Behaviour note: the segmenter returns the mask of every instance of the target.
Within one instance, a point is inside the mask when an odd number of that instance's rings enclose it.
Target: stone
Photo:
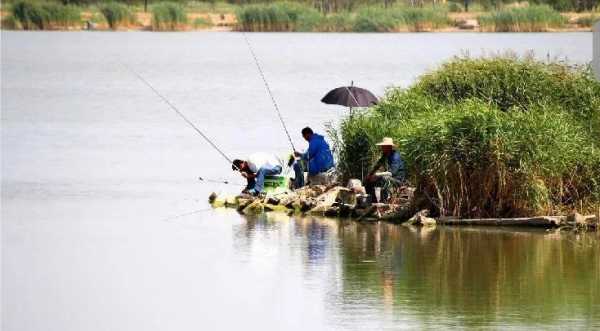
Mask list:
[[[437,223],[436,219],[430,218],[428,216],[430,212],[428,211],[430,210],[421,210],[412,217],[407,221],[406,220],[405,224],[410,225],[425,225],[429,226],[436,225]]]
[[[479,27],[479,24],[477,20],[475,19],[465,19],[460,21],[459,21],[457,25],[459,29],[472,30]]]
[[[567,216],[567,222],[569,225],[582,226],[586,225],[586,217],[576,212],[573,212]]]
[[[257,199],[251,203],[242,210],[242,213],[247,215],[250,214],[258,214],[263,212],[264,210],[264,204],[258,199]]]

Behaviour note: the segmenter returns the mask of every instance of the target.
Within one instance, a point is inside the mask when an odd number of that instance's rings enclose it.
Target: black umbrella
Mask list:
[[[368,107],[377,104],[378,100],[375,95],[369,91],[365,89],[353,86],[344,86],[331,90],[320,100],[324,103],[329,104],[336,104],[349,107]]]

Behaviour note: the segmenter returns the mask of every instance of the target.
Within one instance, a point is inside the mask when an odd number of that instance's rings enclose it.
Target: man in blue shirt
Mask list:
[[[404,162],[401,157],[398,151],[393,148],[397,147],[394,143],[392,138],[386,137],[382,141],[376,145],[380,147],[382,155],[369,174],[366,179],[365,187],[371,201],[374,202],[386,201],[389,195],[389,189],[393,186],[399,186],[404,183],[406,175]],[[375,187],[382,187],[381,199],[377,199],[375,192]],[[385,172],[376,172],[383,168],[384,168]]]
[[[309,144],[308,150],[304,153],[294,152],[294,155],[304,161],[305,166],[308,173],[308,181],[312,184],[326,184],[328,180],[327,173],[334,167],[333,156],[328,144],[322,136],[313,132],[313,130],[309,127],[305,127],[301,132],[303,137]],[[295,174],[295,180],[294,185],[296,189],[304,186],[304,170],[300,162],[296,161],[293,166]]]

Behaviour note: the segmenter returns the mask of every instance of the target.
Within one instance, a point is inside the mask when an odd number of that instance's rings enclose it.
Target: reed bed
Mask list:
[[[188,21],[186,10],[183,6],[173,2],[162,2],[152,6],[152,29],[156,31],[175,31],[184,29]]]
[[[239,27],[238,28],[243,31],[312,31],[319,18],[319,12],[309,6],[288,2],[277,2],[268,4],[254,4],[240,7],[236,12]]]
[[[63,5],[58,3],[48,2],[43,3],[26,0],[13,2],[11,9],[11,18],[6,22],[10,22],[13,28],[20,28],[28,30],[43,30],[64,29],[72,26],[81,24],[81,16],[79,7],[68,5]]]
[[[106,20],[110,29],[115,30],[119,28],[128,26],[136,23],[136,17],[131,8],[121,3],[113,2],[109,2],[99,6],[100,11]]]
[[[593,79],[589,70],[555,63],[550,64],[510,57],[477,59],[459,58],[424,76],[411,88],[390,90],[379,105],[363,113],[344,119],[339,129],[331,131],[339,161],[339,168],[346,178],[359,178],[378,153],[375,143],[385,136],[390,136],[399,142],[399,148],[409,168],[410,181],[424,194],[420,207],[434,209],[440,214],[462,217],[496,217],[529,216],[537,214],[554,214],[576,209],[583,213],[593,213],[600,205],[600,82]]]
[[[342,32],[381,32],[404,31],[427,31],[448,26],[450,22],[445,8],[419,8],[397,7],[391,8],[373,7],[365,7],[353,12],[342,12],[326,15],[319,14],[316,10],[308,6],[295,3],[282,3],[247,5],[240,8],[237,12],[237,17],[240,30],[247,31],[312,31],[327,32],[331,31]]]
[[[533,5],[528,7],[518,8],[513,8],[496,11],[479,16],[479,22],[482,30],[486,31],[503,32],[543,32],[563,27],[568,20],[558,12],[549,6],[545,5]]]

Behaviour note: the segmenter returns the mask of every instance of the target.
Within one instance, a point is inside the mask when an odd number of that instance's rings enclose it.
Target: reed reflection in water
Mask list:
[[[263,261],[276,253],[281,258],[298,259],[305,285],[313,285],[326,294],[324,307],[331,324],[346,329],[359,329],[367,327],[386,328],[401,325],[408,327],[436,327],[449,326],[498,328],[504,326],[590,328],[600,327],[600,241],[597,233],[577,234],[531,229],[472,227],[428,227],[416,228],[384,223],[370,224],[309,217],[289,217],[271,214],[250,218],[236,226],[234,241],[238,251],[244,255],[247,262]],[[287,253],[275,252],[274,244]]]

